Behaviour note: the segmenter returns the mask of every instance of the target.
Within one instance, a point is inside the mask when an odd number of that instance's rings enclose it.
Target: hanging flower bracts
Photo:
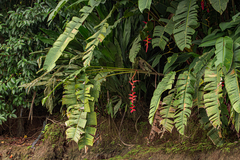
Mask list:
[[[139,80],[134,80],[134,75],[135,77],[136,71],[129,82],[130,83],[132,88],[131,89],[131,94],[129,94],[130,97],[129,98],[131,101],[131,108],[130,106],[131,112],[130,110],[131,113],[135,111],[136,111],[135,108],[134,101],[135,101],[137,96],[135,94],[137,93],[135,92],[134,91],[135,86],[134,83],[141,81]]]

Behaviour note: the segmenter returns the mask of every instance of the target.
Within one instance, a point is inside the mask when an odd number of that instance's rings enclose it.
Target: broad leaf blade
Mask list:
[[[209,0],[212,6],[215,10],[221,14],[226,10],[227,4],[229,0]]]
[[[149,116],[149,123],[152,125],[154,118],[155,112],[157,111],[160,101],[162,93],[167,90],[172,88],[172,84],[173,84],[176,73],[174,72],[170,72],[170,73],[166,75],[158,85],[153,94],[153,96],[151,100]]]
[[[230,101],[235,111],[239,114],[240,112],[240,95],[239,84],[237,76],[236,69],[233,69],[232,71],[225,76],[225,82],[226,90],[227,90]]]
[[[190,72],[185,71],[184,73],[179,75],[178,80],[176,86],[177,90],[177,94],[175,98],[174,105],[175,106],[177,107],[177,110],[174,117],[175,117],[174,123],[175,121],[175,126],[180,134],[184,135],[185,129],[186,124],[187,126],[187,119],[190,115],[191,113],[191,109],[193,102],[194,84],[196,80],[192,73]]]
[[[146,9],[150,10],[150,5],[151,7],[152,0],[138,0],[138,6],[140,11],[143,12],[145,8]]]
[[[173,18],[174,23],[175,21],[174,35],[175,41],[180,50],[184,50],[184,48],[191,48],[191,37],[195,32],[195,30],[191,27],[193,27],[197,26],[198,22],[197,21],[197,9],[198,5],[196,4],[196,0],[184,0],[179,3],[174,17]]]
[[[222,95],[222,89],[220,83],[221,79],[220,74],[220,70],[215,67],[216,68],[211,68],[211,65],[209,64],[205,71],[205,75],[204,80],[206,84],[204,88],[205,93],[204,96],[204,100],[206,111],[210,121],[215,129],[220,127],[222,123],[220,117],[221,110],[220,109],[220,103],[218,98]],[[218,68],[220,68],[219,66]]]
[[[215,63],[215,66],[219,66],[217,65],[221,64],[226,67],[226,71],[227,73],[230,69],[232,64],[233,54],[233,41],[230,37],[226,36],[225,37],[221,37],[217,39],[215,47],[216,47],[216,51],[215,52],[217,59]]]

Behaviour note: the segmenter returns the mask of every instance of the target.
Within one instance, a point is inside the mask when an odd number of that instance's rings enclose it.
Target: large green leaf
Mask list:
[[[219,26],[221,29],[223,31],[229,28],[231,28],[237,26],[240,22],[240,17],[239,16],[235,18],[235,20],[232,16],[233,21],[232,19],[230,22],[223,22],[219,24]],[[239,13],[237,14],[239,15]]]
[[[229,0],[209,0],[212,6],[215,10],[221,14],[226,10],[227,4]]]
[[[141,48],[141,44],[140,43],[141,39],[140,34],[133,42],[132,46],[129,53],[129,58],[132,63],[134,63],[136,57]]]
[[[163,50],[164,50],[166,45],[169,40],[165,35],[164,37],[164,34],[165,32],[169,34],[170,35],[172,34],[174,27],[174,23],[172,17],[170,20],[166,19],[162,19],[161,17],[160,21],[163,21],[167,23],[164,27],[162,26],[156,26],[154,29],[154,31],[153,36],[157,38],[153,38],[152,41],[153,48],[157,47],[158,46]]]
[[[221,79],[220,75],[221,73],[219,67],[211,68],[211,63],[209,63],[209,64],[205,71],[205,75],[204,80],[206,84],[204,88],[205,93],[204,96],[204,100],[205,106],[209,119],[215,129],[220,127],[222,123],[220,119],[220,115],[221,111],[219,107],[220,107],[219,97],[222,96],[222,87],[220,83]]]
[[[230,116],[232,120],[232,124],[235,126],[235,130],[236,130],[238,134],[240,130],[240,114],[238,113],[233,109],[231,111],[231,115]]]
[[[230,37],[226,36],[225,37],[221,37],[217,39],[215,47],[216,47],[216,51],[215,52],[217,60],[216,59],[215,66],[219,66],[217,65],[222,64],[226,69],[226,71],[227,73],[230,69],[232,64],[233,54],[233,41]]]
[[[69,42],[73,40],[75,36],[78,32],[78,29],[86,19],[96,6],[98,6],[100,2],[96,2],[92,7],[86,6],[85,6],[79,11],[82,12],[81,18],[75,17],[72,18],[72,19],[67,25],[65,29],[64,33],[61,34],[53,45],[53,46],[49,51],[46,57],[46,59],[43,66],[43,69],[50,71],[56,66],[56,62],[62,54],[65,49],[69,43]]]
[[[240,113],[240,96],[239,83],[236,70],[237,69],[233,69],[232,71],[225,76],[225,82],[226,90],[227,90],[230,101],[234,109],[237,113]]]
[[[194,85],[195,81],[196,81],[194,76],[193,76],[191,72],[189,72],[185,71],[185,72],[179,75],[178,80],[176,86],[177,90],[177,94],[175,98],[174,105],[175,106],[177,107],[177,111],[175,113],[175,118],[174,123],[175,121],[175,126],[180,134],[184,135],[185,127],[187,124],[187,118],[190,116],[191,112],[191,108],[193,103]]]
[[[113,25],[109,26],[109,24],[105,22],[111,17],[111,16],[114,11],[115,11],[116,7],[117,6],[113,6],[112,10],[110,12],[106,17],[99,25],[95,26],[95,28],[99,28],[99,30],[93,35],[86,40],[88,40],[92,39],[93,40],[88,43],[87,44],[85,49],[88,51],[84,52],[83,60],[85,60],[84,62],[84,66],[89,66],[91,61],[93,57],[93,53],[95,49],[99,44],[99,43],[103,41],[108,34],[110,34],[111,30],[114,28],[121,22],[122,18],[120,18],[116,21],[115,21]]]
[[[154,116],[158,108],[161,98],[162,93],[167,90],[172,88],[172,83],[173,85],[176,73],[175,72],[171,72],[167,74],[158,85],[153,94],[153,96],[151,100],[150,106],[149,119],[149,123],[152,125],[154,118]]]
[[[67,138],[69,138],[73,140],[77,143],[81,143],[83,145],[92,145],[93,141],[93,139],[89,139],[88,138],[90,134],[90,136],[95,135],[96,129],[89,126],[93,126],[97,124],[96,115],[94,111],[94,103],[90,103],[90,102],[94,102],[94,98],[91,96],[90,92],[93,87],[93,85],[88,83],[89,81],[88,76],[85,74],[80,74],[82,75],[77,75],[75,78],[67,80],[64,84],[64,94],[62,100],[63,105],[67,105],[67,115],[69,119],[65,122],[67,127],[70,127],[66,130],[66,134]],[[82,139],[88,139],[88,140],[89,141],[85,141]],[[95,91],[99,91],[97,88]]]
[[[48,18],[48,21],[53,20],[57,14],[60,10],[65,4],[66,2],[67,4],[68,0],[61,0],[56,7],[51,13]]]
[[[161,104],[163,104],[162,108],[160,112],[161,117],[163,118],[160,122],[161,126],[162,124],[163,130],[163,131],[168,130],[166,131],[172,132],[172,130],[174,126],[174,121],[173,121],[175,110],[176,112],[176,108],[173,105],[175,93],[175,89],[171,90],[168,94],[168,96],[167,96],[163,99],[163,103]]]
[[[206,52],[201,56],[199,57],[197,62],[196,63],[194,67],[194,69],[193,73],[196,74],[200,71],[206,66],[210,59],[214,54],[215,49],[214,48],[212,49],[208,52]]]
[[[218,38],[223,36],[226,34],[222,32],[218,32],[221,30],[219,29],[215,29],[212,33],[203,38],[203,39],[200,46],[198,47],[204,47],[213,46],[215,45]]]
[[[198,5],[196,4],[196,0],[184,0],[179,3],[174,17],[173,18],[174,23],[175,21],[174,35],[175,41],[180,50],[184,50],[185,46],[187,48],[191,48],[191,37],[195,32],[196,31],[192,28],[196,26],[197,26],[198,22],[197,21],[197,9]]]
[[[152,0],[138,0],[138,6],[140,11],[143,12],[144,9],[146,9],[150,10],[150,5],[151,7]]]

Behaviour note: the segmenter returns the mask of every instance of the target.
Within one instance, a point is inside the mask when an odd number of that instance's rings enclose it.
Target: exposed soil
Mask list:
[[[65,140],[65,128],[64,123],[54,120],[49,121],[43,136],[42,137],[35,146],[35,148],[31,148],[31,144],[41,132],[41,124],[40,124],[34,128],[39,128],[32,136],[26,135],[22,138],[9,137],[5,134],[0,136],[0,159],[4,159],[24,160],[22,159],[43,160],[58,159],[73,160],[88,159],[86,160],[99,159],[110,159],[114,160],[127,159],[125,160],[132,159],[144,160],[148,159],[165,160],[229,160],[227,159],[235,160],[240,159],[240,142],[236,140],[227,143],[223,146],[218,148],[212,144],[212,142],[205,136],[204,131],[200,128],[195,126],[192,130],[188,129],[188,133],[186,137],[179,136],[176,132],[164,135],[162,139],[156,137],[154,141],[149,143],[147,138],[151,128],[147,121],[141,118],[136,120],[129,119],[125,119],[121,126],[121,120],[114,120],[110,118],[99,117],[98,121],[97,132],[95,138],[94,146],[87,148],[87,147],[79,151],[76,143]],[[195,124],[190,124],[190,129]]]

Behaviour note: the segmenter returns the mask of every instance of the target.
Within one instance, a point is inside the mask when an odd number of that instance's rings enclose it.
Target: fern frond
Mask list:
[[[167,90],[172,88],[172,83],[173,85],[175,77],[176,73],[175,72],[171,72],[167,74],[158,85],[153,94],[153,96],[151,100],[150,106],[149,117],[149,123],[152,125],[154,118],[155,112],[157,111],[161,98],[162,93]]]
[[[206,111],[210,121],[215,129],[220,127],[222,123],[220,117],[220,113],[221,111],[219,107],[220,107],[220,103],[218,98],[221,96],[222,92],[222,87],[220,83],[221,79],[220,74],[220,67],[216,68],[217,67],[212,68],[210,63],[206,69],[205,72],[204,80],[206,84],[204,88],[205,93],[204,96],[204,100]]]
[[[176,85],[177,91],[176,98],[175,96],[174,106],[178,107],[177,108],[177,110],[174,117],[175,117],[174,123],[175,121],[175,126],[180,134],[184,135],[185,127],[187,124],[187,118],[190,116],[191,112],[191,108],[193,103],[194,85],[195,81],[196,81],[194,76],[193,76],[191,72],[189,72],[185,71],[185,72],[179,75],[178,80]]]
[[[195,32],[196,31],[192,28],[196,26],[197,26],[198,22],[197,21],[197,11],[198,5],[196,4],[196,0],[184,0],[179,3],[174,17],[173,18],[174,23],[175,21],[174,35],[175,41],[180,50],[184,50],[184,48],[191,48],[191,37]]]

